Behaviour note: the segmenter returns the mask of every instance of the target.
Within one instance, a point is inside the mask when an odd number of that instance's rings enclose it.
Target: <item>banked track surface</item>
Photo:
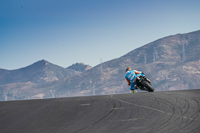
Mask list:
[[[183,91],[175,91],[147,93],[128,94],[124,94],[100,96],[65,98],[34,100],[14,101],[0,102],[0,133],[200,133],[200,90],[185,90]]]

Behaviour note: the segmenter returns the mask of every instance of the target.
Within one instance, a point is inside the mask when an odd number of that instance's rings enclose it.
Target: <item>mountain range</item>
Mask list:
[[[142,71],[152,82],[152,84],[156,91],[162,91],[182,89],[197,89],[200,85],[200,34],[200,30],[194,32],[182,34],[178,34],[165,37],[152,42],[131,51],[125,55],[120,57],[100,64],[94,67],[80,63],[73,64],[73,65],[66,68],[61,67],[44,60],[39,61],[29,66],[15,70],[10,70],[0,69],[0,100],[4,101],[9,100],[32,99],[44,98],[65,97],[91,95],[101,95],[117,93],[130,93],[129,88],[124,77],[126,67]]]

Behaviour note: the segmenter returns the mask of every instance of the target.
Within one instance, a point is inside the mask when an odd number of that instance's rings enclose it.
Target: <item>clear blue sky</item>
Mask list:
[[[30,65],[35,62],[43,59],[63,67],[68,67],[74,63],[81,62],[94,66],[99,64],[101,59],[103,62],[120,57],[133,50],[148,43],[163,37],[180,33],[185,33],[200,30],[200,0],[0,0],[0,68],[11,70],[16,69]]]

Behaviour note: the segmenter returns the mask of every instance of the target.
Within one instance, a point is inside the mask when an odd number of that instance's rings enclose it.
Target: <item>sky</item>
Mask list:
[[[161,38],[180,33],[186,33],[200,30],[200,0],[0,0],[0,68],[10,70],[18,69],[32,64],[40,60],[44,59],[52,63],[65,68],[75,63],[80,62],[93,66],[93,67],[101,63],[120,57],[137,48]]]

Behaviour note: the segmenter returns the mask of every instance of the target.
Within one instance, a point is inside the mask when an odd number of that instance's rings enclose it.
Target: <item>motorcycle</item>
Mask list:
[[[149,79],[144,76],[140,75],[142,76],[137,76],[136,79],[136,83],[134,87],[135,89],[139,89],[144,90],[150,92],[154,92],[154,88],[152,87],[151,82]]]

